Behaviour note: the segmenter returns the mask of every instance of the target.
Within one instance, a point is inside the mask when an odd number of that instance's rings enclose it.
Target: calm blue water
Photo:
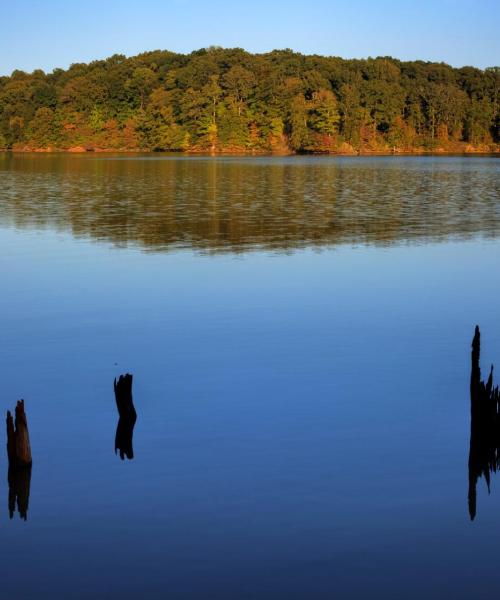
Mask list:
[[[500,364],[500,211],[498,158],[266,159],[79,158],[45,157],[0,158],[0,340],[0,401],[4,412],[24,397],[34,452],[27,521],[8,513],[7,456],[0,454],[5,506],[0,506],[0,596],[7,598],[116,598],[121,597],[245,599],[262,598],[486,598],[499,592],[500,479],[493,477],[491,496],[479,480],[477,518],[471,523],[467,507],[468,472],[470,344],[476,322],[482,327],[482,368]],[[134,374],[134,402],[139,416],[134,431],[134,460],[122,461],[113,453],[117,417],[112,378],[128,371]],[[293,207],[286,203],[289,181],[294,182]]]

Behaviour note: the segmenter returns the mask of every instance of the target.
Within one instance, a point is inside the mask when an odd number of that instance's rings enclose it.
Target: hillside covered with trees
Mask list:
[[[201,152],[340,152],[497,151],[500,140],[500,67],[483,70],[471,67],[453,68],[443,63],[403,62],[389,57],[361,60],[345,60],[337,57],[305,56],[290,50],[282,50],[256,55],[237,49],[207,48],[186,55],[165,51],[148,52],[131,58],[119,55],[87,64],[73,64],[68,70],[56,69],[51,73],[14,71],[9,77],[0,77],[0,148],[16,150],[163,150]]]

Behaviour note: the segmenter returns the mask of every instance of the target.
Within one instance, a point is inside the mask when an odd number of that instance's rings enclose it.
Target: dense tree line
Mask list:
[[[0,147],[16,149],[129,149],[258,152],[320,152],[444,150],[496,150],[500,135],[500,67],[481,70],[473,67],[453,68],[443,63],[403,62],[389,57],[361,60],[345,60],[337,57],[305,56],[287,49],[254,56],[241,49],[207,48],[185,55],[164,51],[149,52],[130,58],[120,55],[87,64],[73,64],[68,70],[56,69],[51,73],[14,71],[10,77],[0,77]]]

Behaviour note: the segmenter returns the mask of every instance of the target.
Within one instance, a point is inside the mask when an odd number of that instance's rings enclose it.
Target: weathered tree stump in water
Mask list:
[[[24,399],[17,402],[15,410],[15,422],[10,411],[7,411],[6,426],[7,424],[7,450],[10,467],[18,468],[23,467],[29,467],[32,463],[32,459],[27,420],[24,408]]]
[[[115,438],[115,454],[118,450],[122,460],[126,457],[133,460],[133,446],[132,442],[133,436],[133,431],[137,417],[132,397],[132,389],[133,375],[127,374],[119,377],[118,382],[115,377],[114,384],[115,399],[119,415]]]
[[[15,421],[10,411],[7,411],[6,425],[7,427],[7,449],[9,464],[8,476],[9,490],[9,512],[10,518],[13,518],[16,506],[22,519],[26,521],[27,515],[30,487],[32,459],[27,420],[24,408],[24,401],[20,399],[17,403],[15,410]]]
[[[470,517],[473,521],[476,515],[477,501],[476,487],[478,479],[483,476],[489,492],[491,474],[500,470],[500,392],[499,387],[493,385],[493,367],[492,365],[486,382],[481,379],[480,358],[480,331],[477,325],[472,343],[471,362],[470,394],[471,406],[471,423],[470,446],[468,466],[469,470],[469,480],[468,501]]]
[[[114,388],[116,404],[120,417],[129,417],[133,416],[136,417],[136,412],[133,404],[132,395],[132,390],[133,376],[129,373],[120,376],[118,380],[114,379]]]

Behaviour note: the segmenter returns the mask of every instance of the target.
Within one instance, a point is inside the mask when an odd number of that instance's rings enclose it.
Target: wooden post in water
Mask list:
[[[32,459],[28,428],[26,415],[24,407],[24,399],[17,402],[15,410],[15,421],[10,411],[7,411],[6,423],[7,429],[7,449],[9,465],[8,472],[9,494],[9,513],[11,519],[14,515],[16,504],[21,518],[26,521],[27,517],[31,475]]]
[[[493,387],[493,365],[486,382],[481,379],[480,358],[480,331],[477,325],[472,343],[471,362],[470,394],[471,406],[471,426],[469,460],[468,464],[469,474],[468,505],[471,520],[475,519],[477,504],[477,494],[476,490],[478,479],[484,477],[489,493],[491,474],[500,470],[500,390],[498,386]]]
[[[132,390],[133,376],[128,373],[120,376],[118,380],[114,379],[114,385],[115,399],[120,418],[136,418],[136,413],[132,398]]]
[[[27,420],[24,407],[24,400],[18,400],[15,410],[15,422],[10,411],[7,411],[6,426],[7,424],[7,450],[9,462],[9,466],[17,468],[22,467],[28,467],[32,465],[32,459]]]
[[[118,450],[122,460],[126,457],[133,460],[133,431],[137,417],[132,397],[132,388],[133,376],[127,373],[114,380],[114,386],[115,398],[119,416],[115,437],[115,454]]]

